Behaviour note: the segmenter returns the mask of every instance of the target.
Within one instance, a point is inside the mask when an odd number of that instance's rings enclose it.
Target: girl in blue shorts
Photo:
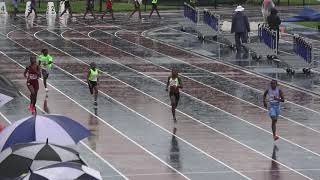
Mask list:
[[[276,125],[278,117],[280,114],[280,102],[284,102],[284,97],[283,93],[280,88],[279,88],[276,80],[273,80],[272,79],[270,88],[266,90],[263,97],[264,107],[268,109],[269,111],[269,115],[272,121],[272,128],[273,136],[274,140],[277,140],[279,138],[276,133]]]

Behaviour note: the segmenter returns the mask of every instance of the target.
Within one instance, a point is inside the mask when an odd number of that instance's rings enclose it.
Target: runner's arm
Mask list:
[[[53,62],[53,57],[49,55],[47,56],[49,56],[48,60],[49,60],[47,64],[52,64]]]
[[[170,75],[167,80],[166,91],[168,91],[169,84],[170,82],[169,83],[170,79]]]
[[[28,67],[27,67],[24,72],[24,77],[27,78]]]
[[[281,97],[276,99],[280,102],[284,102],[285,101],[283,92],[281,91],[283,90],[279,90],[279,96]]]
[[[37,67],[37,73],[40,78],[41,78],[41,69],[39,65]]]
[[[178,87],[180,89],[184,88],[183,87],[183,83],[180,77],[178,77],[179,84]]]
[[[87,82],[90,86],[89,76],[90,78],[90,69],[87,74]]]
[[[263,98],[263,103],[265,108],[267,108],[267,104],[266,99],[268,92],[268,91],[267,89],[264,93]]]

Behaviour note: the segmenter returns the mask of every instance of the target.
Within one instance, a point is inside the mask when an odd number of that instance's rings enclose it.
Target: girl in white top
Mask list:
[[[172,113],[174,122],[176,123],[176,121],[175,110],[178,104],[180,98],[179,89],[182,89],[183,87],[181,78],[178,76],[178,72],[176,68],[173,68],[171,74],[168,78],[167,82],[166,91],[168,91],[169,90],[169,95],[171,101]],[[171,90],[167,89],[170,88],[170,89]]]

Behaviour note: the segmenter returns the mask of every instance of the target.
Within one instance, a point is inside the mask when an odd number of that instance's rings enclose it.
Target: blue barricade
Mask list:
[[[311,63],[312,59],[312,45],[306,41],[306,40],[299,36],[294,36],[293,39],[293,49],[294,53],[303,58],[307,63]]]
[[[210,27],[216,31],[220,30],[219,29],[219,19],[208,11],[204,11],[204,23],[208,25]]]
[[[260,42],[265,44],[266,45],[270,48],[274,50],[278,49],[277,48],[277,36],[276,32],[274,32],[271,30],[265,25],[259,25],[258,30],[258,34]]]
[[[189,5],[185,3],[184,6],[184,17],[185,17],[191,20],[192,22],[197,23],[198,19],[197,18],[198,13],[197,12],[194,8]]]

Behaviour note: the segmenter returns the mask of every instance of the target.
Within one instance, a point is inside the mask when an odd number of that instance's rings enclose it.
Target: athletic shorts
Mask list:
[[[91,94],[93,94],[93,88],[97,86],[97,81],[89,81],[89,89]]]
[[[269,111],[269,116],[272,118],[277,118],[280,114],[280,105],[272,105],[271,103]]]
[[[178,103],[180,98],[180,94],[178,93],[170,92],[169,95],[171,101],[173,104],[173,100],[175,103],[177,107],[178,105]]]
[[[93,10],[94,6],[93,2],[90,3],[89,1],[86,8],[87,11],[89,11]]]
[[[156,9],[157,8],[157,4],[156,3],[152,3],[152,8]]]
[[[37,79],[35,80],[28,80],[27,82],[27,86],[32,86],[35,91],[38,91],[39,89],[39,83]]]
[[[44,69],[42,69],[42,76],[44,77],[49,76],[49,74],[48,70]]]

